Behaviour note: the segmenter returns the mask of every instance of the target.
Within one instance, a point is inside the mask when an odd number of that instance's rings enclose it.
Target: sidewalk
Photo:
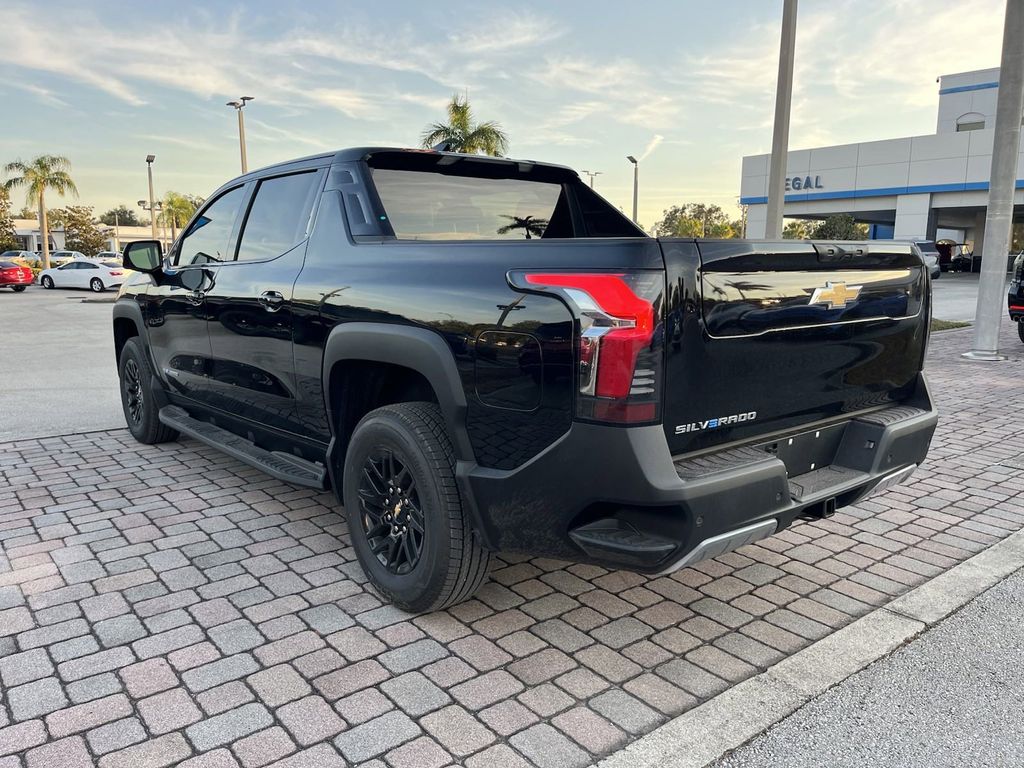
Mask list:
[[[1011,360],[994,365],[964,362],[970,328],[934,335],[926,367],[942,417],[929,458],[909,483],[821,521],[806,521],[757,544],[668,576],[652,577],[542,559],[502,556],[476,598],[444,612],[412,617],[383,604],[366,585],[332,496],[290,487],[192,441],[141,447],[122,429],[0,444],[0,768],[118,766],[366,766],[404,768],[531,766],[562,768],[589,765],[781,661],[1024,527],[1024,399],[1022,393],[1024,347],[1007,321],[1002,336]]]
[[[927,768],[938,766],[1015,766],[1024,764],[1024,718],[1019,716],[1024,702],[1024,666],[1020,663],[1024,642],[1024,571],[1019,571],[916,640],[820,696],[725,759],[714,764],[720,768],[744,768],[768,765],[779,768],[860,768],[869,764]]]

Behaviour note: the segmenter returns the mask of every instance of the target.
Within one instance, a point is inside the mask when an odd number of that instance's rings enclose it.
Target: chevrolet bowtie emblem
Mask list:
[[[848,286],[843,282],[827,282],[825,287],[816,287],[808,304],[826,304],[829,309],[842,308],[857,298],[863,286]]]

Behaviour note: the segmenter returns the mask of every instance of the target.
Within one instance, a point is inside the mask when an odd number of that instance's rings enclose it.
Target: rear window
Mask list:
[[[921,251],[926,252],[937,252],[937,248],[935,242],[931,241],[917,241],[916,244]]]
[[[122,263],[112,260],[107,260],[102,262],[104,266],[111,268],[122,268]]]
[[[551,225],[564,194],[562,184],[510,179],[485,179],[406,170],[373,169],[373,181],[396,237],[409,240],[515,240],[543,238]]]
[[[15,264],[11,262],[2,261],[4,262],[0,262],[0,269],[20,268],[20,265]]]

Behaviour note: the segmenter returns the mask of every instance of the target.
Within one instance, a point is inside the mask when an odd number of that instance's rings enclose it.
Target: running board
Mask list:
[[[242,462],[258,469],[275,478],[295,485],[322,490],[326,488],[326,468],[321,464],[312,462],[285,453],[268,451],[248,440],[216,425],[193,418],[183,409],[177,406],[169,405],[161,408],[158,415],[161,423],[225,453]]]

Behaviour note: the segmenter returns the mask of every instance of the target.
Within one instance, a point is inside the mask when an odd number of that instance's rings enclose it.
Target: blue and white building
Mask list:
[[[820,219],[836,213],[850,213],[857,221],[870,224],[873,237],[948,239],[958,242],[972,242],[979,253],[985,222],[999,76],[998,68],[942,76],[938,80],[939,100],[935,134],[791,151],[788,155],[784,217]],[[748,205],[748,237],[764,237],[766,224],[769,154],[742,158],[741,203]],[[1018,155],[1016,206],[1024,214],[1024,153]]]

